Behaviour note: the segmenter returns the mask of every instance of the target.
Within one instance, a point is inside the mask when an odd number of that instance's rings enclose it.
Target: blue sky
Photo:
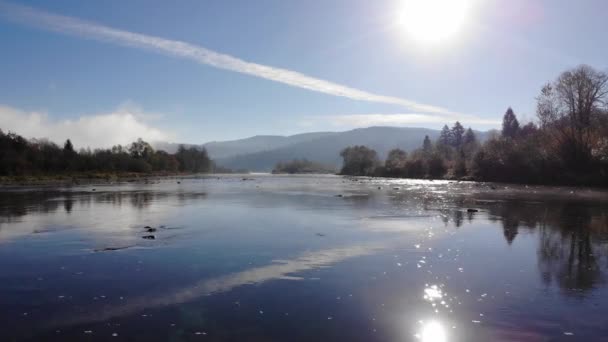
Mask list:
[[[554,79],[563,70],[584,63],[605,71],[608,51],[604,33],[608,32],[608,2],[601,0],[475,0],[463,29],[442,43],[429,44],[412,39],[395,20],[404,0],[296,0],[138,1],[111,0],[101,1],[0,1],[0,41],[2,45],[0,69],[0,128],[60,140],[73,135],[78,143],[96,146],[119,142],[139,136],[152,140],[167,140],[192,143],[239,138],[260,134],[290,134],[309,131],[341,130],[370,125],[394,125],[438,128],[459,118],[465,125],[480,129],[496,127],[508,105],[523,119],[534,119],[534,99],[543,83]],[[257,73],[246,74],[230,61],[221,61],[219,68],[181,51],[160,51],[157,39],[184,42],[191,46],[267,67],[292,86]],[[98,33],[100,25],[127,33],[137,33],[153,39],[150,47],[113,39]],[[64,29],[72,20],[81,20],[94,27],[89,31],[78,26]],[[347,89],[323,92],[323,80]],[[44,20],[48,14],[61,15],[48,22]],[[287,72],[296,72],[308,78],[294,77]]]

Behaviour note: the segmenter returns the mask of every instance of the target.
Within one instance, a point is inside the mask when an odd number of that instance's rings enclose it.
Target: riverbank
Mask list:
[[[194,175],[190,173],[170,173],[166,172],[148,173],[122,172],[115,173],[99,172],[91,172],[89,173],[77,173],[55,174],[33,175],[11,176],[0,176],[0,187],[31,186],[55,186],[107,184],[122,182],[152,181],[157,179],[174,177],[177,178]]]

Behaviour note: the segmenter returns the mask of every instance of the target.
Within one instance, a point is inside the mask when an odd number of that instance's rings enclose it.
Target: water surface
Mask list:
[[[114,185],[35,189],[3,189],[0,193],[0,341],[348,341],[608,341],[608,192],[588,190],[431,181],[351,179],[332,176],[254,176],[199,177]]]

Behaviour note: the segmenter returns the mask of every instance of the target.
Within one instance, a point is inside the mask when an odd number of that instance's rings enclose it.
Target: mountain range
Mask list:
[[[217,165],[235,170],[242,169],[257,172],[270,172],[277,163],[303,158],[337,168],[338,169],[342,161],[339,154],[341,150],[349,146],[358,145],[364,145],[377,151],[380,158],[384,159],[390,150],[394,148],[399,148],[409,152],[421,146],[426,134],[434,141],[439,137],[440,131],[426,128],[392,127],[370,127],[350,130],[343,132],[316,132],[285,136],[261,135],[243,139],[219,142],[215,141],[199,145],[206,148],[210,156]],[[155,143],[155,148],[174,152],[180,144],[168,143]],[[476,132],[479,140],[484,141],[489,132]]]

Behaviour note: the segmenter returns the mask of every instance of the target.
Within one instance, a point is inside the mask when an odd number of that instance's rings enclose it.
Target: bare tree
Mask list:
[[[588,161],[591,155],[594,124],[605,111],[608,101],[608,74],[598,71],[587,65],[582,65],[574,69],[562,73],[555,82],[546,84],[541,90],[541,94],[537,99],[537,113],[542,129],[551,133],[557,141],[559,150],[566,161],[582,166]]]

